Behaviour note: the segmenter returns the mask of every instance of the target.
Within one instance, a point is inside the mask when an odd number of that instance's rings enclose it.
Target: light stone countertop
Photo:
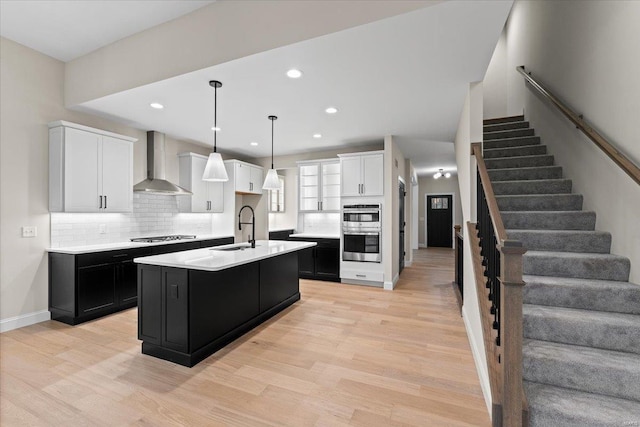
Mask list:
[[[149,243],[141,242],[132,242],[128,241],[111,243],[94,245],[79,246],[63,247],[47,248],[46,251],[49,252],[69,254],[80,254],[106,251],[123,249],[138,248],[181,243],[207,240],[234,237],[231,235],[199,235],[193,239],[187,239],[156,242]]]
[[[315,246],[316,242],[301,242],[260,240],[256,242],[256,248],[252,248],[246,243],[219,246],[212,248],[204,248],[158,255],[136,258],[132,261],[136,263],[159,266],[208,271],[218,271],[233,267],[292,252]],[[243,246],[242,250],[225,251],[220,249],[239,247]]]

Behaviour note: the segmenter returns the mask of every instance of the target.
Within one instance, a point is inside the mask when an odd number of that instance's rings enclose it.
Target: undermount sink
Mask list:
[[[217,247],[211,248],[211,250],[218,251],[235,251],[249,249],[251,248],[251,245],[247,243],[243,244],[240,244],[232,246],[222,247]],[[256,245],[257,248],[261,245]]]

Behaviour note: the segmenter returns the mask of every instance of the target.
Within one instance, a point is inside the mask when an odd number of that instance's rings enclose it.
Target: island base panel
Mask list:
[[[300,294],[299,292],[288,298],[277,305],[230,331],[221,337],[190,354],[174,350],[147,342],[142,342],[142,353],[151,356],[176,363],[188,367],[193,367],[198,363],[216,352],[262,323],[289,307],[300,299]]]

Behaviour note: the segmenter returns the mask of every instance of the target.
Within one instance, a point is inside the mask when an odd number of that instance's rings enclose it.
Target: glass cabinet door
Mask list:
[[[320,197],[319,193],[320,187],[320,163],[315,164],[301,165],[299,167],[299,211],[316,211],[320,210]]]
[[[334,163],[322,163],[322,200],[321,209],[324,211],[340,211],[340,165],[339,161]]]

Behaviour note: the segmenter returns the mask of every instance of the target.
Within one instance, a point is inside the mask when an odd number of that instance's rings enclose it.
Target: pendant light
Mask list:
[[[274,130],[274,121],[277,120],[277,116],[270,115],[267,119],[271,120],[272,126],[272,139],[271,137],[272,143],[272,150],[271,156],[272,158],[271,167],[268,172],[265,179],[264,184],[262,188],[265,190],[278,190],[280,187],[280,182],[276,171],[274,168],[273,158]]]
[[[217,89],[221,87],[222,83],[216,80],[209,81],[209,85],[214,88],[214,119],[213,136],[214,140],[213,153],[210,154],[207,161],[203,175],[202,180],[207,181],[215,181],[219,182],[228,181],[228,177],[222,157],[217,151],[217,133],[219,129],[217,126]]]

